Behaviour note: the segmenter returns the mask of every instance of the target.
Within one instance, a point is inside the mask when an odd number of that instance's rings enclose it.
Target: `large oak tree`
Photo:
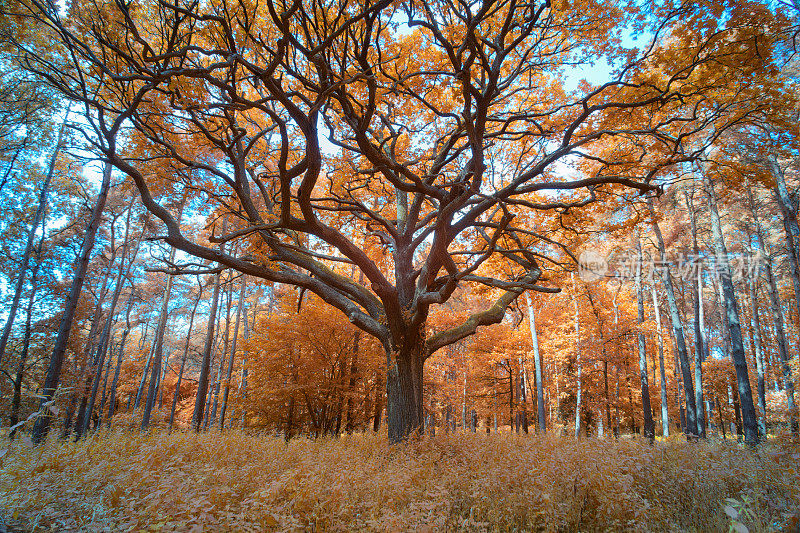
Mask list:
[[[661,1],[639,7],[598,1],[444,0],[312,1],[75,0],[66,15],[47,0],[20,0],[14,10],[39,24],[40,44],[23,45],[27,66],[83,109],[90,132],[86,135],[103,157],[134,181],[148,210],[164,223],[167,243],[195,257],[248,275],[309,290],[346,315],[353,324],[379,340],[386,354],[389,437],[398,442],[421,427],[423,363],[432,353],[502,319],[508,306],[525,290],[557,290],[539,285],[547,266],[545,250],[560,254],[558,243],[539,228],[514,222],[525,210],[551,213],[556,225],[563,216],[607,197],[652,192],[662,169],[693,158],[689,140],[710,122],[687,111],[676,116],[668,111],[703,99],[719,81],[691,75],[702,66],[707,70],[721,52],[730,59],[735,42],[720,26],[722,3],[696,2],[683,6]],[[432,307],[446,304],[459,286],[480,285],[494,292],[494,304],[471,315],[463,324],[440,331],[427,326]],[[209,233],[201,241],[183,233],[168,199],[188,193],[194,210],[209,215]],[[626,155],[638,170],[621,172],[614,162],[596,155],[593,144],[616,141],[633,148]],[[604,83],[570,83],[573,68],[610,63]],[[628,32],[642,33],[643,50],[624,46]],[[699,29],[684,41],[672,39],[686,24]],[[189,263],[175,266],[175,271],[197,269]],[[364,278],[349,275],[354,266]]]

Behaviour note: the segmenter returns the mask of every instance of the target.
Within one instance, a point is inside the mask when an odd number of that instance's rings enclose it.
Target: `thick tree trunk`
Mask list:
[[[19,306],[30,260],[33,254],[37,228],[42,224],[47,206],[47,197],[51,181],[54,174],[57,158],[64,145],[64,136],[66,129],[66,120],[60,127],[56,145],[50,160],[47,174],[40,190],[37,208],[31,221],[25,248],[20,264],[17,269],[18,275],[11,304],[8,311],[7,320],[0,339],[0,364],[3,359]]]
[[[727,251],[723,237],[714,189],[708,177],[703,176],[710,205],[710,217],[716,257],[716,267],[721,279],[725,304],[725,308],[730,330],[731,354],[735,368],[745,436],[745,440],[748,445],[755,446],[759,441],[758,427],[749,379],[749,375],[745,356],[737,302],[732,281]]]
[[[214,286],[206,333],[206,338],[204,347],[202,364],[199,378],[198,379],[198,388],[195,403],[192,421],[192,427],[195,432],[199,432],[203,422],[204,410],[206,403],[206,397],[208,390],[208,381],[214,342],[216,326],[216,319],[220,287],[221,274],[219,271],[215,276]]]
[[[397,351],[387,354],[387,417],[389,441],[393,443],[399,443],[413,436],[419,435],[423,428],[423,366],[427,356],[424,336],[419,332],[411,332],[406,337],[404,345]]]
[[[638,257],[635,283],[637,296],[638,322],[640,329],[638,336],[638,350],[639,360],[640,382],[643,412],[643,428],[644,436],[652,442],[655,437],[655,428],[650,399],[648,377],[646,347],[644,334],[642,330],[644,322],[644,299],[641,276],[641,269],[643,261],[643,257],[641,244],[637,231],[637,253]]]
[[[53,399],[59,382],[68,340],[92,250],[94,246],[97,230],[100,224],[108,193],[112,169],[110,163],[105,164],[102,182],[89,223],[84,233],[84,240],[79,254],[76,260],[75,273],[71,287],[66,300],[43,389],[42,407]],[[44,415],[38,418],[34,426],[32,438],[34,443],[41,443],[46,437],[51,419],[50,414],[46,409]]]
[[[686,421],[682,423],[684,432],[689,439],[698,436],[696,402],[690,367],[682,322],[676,300],[672,279],[662,234],[656,219],[652,205],[652,201],[648,200],[648,207],[651,218],[651,224],[656,237],[656,243],[658,247],[660,258],[664,265],[662,269],[662,278],[669,308],[673,334],[677,356],[680,362],[686,409],[685,414]]]

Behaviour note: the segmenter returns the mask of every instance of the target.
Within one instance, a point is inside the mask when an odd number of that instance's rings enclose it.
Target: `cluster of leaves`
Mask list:
[[[293,290],[279,298],[277,309],[260,318],[250,335],[242,344],[247,354],[247,395],[236,403],[247,413],[246,423],[252,427],[280,428],[290,435],[294,426],[301,427],[305,420],[314,434],[338,432],[345,427],[364,426],[372,412],[365,399],[383,393],[380,376],[385,358],[375,338],[365,336],[340,313],[311,294],[298,303]]]
[[[335,531],[461,530],[466,531],[601,530],[665,530],[719,531],[729,526],[731,501],[736,501],[737,522],[752,531],[771,531],[791,521],[800,497],[800,473],[797,469],[798,446],[776,438],[756,451],[721,442],[687,443],[675,439],[650,446],[642,441],[573,440],[556,437],[520,438],[504,435],[441,434],[407,446],[387,448],[386,436],[356,435],[334,440],[278,439],[230,431],[200,435],[184,434],[106,432],[76,443],[56,442],[36,449],[17,443],[4,449],[0,471],[0,506],[8,522],[40,530],[119,531],[187,531],[191,530],[282,531],[318,530]]]

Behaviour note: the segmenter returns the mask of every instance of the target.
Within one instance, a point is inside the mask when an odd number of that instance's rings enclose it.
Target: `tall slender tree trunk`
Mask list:
[[[148,351],[148,353],[145,364],[133,404],[133,413],[135,414],[139,407],[143,396],[144,396],[145,385],[147,384],[147,378],[150,371],[155,349],[155,345],[153,344]]]
[[[753,196],[752,192],[748,186],[748,198],[751,212],[755,225],[759,255],[766,260],[763,265],[767,281],[767,291],[774,332],[784,380],[784,388],[787,398],[787,405],[790,415],[790,426],[794,434],[798,433],[798,427],[794,389],[794,382],[789,364],[790,358],[784,326],[784,317],[776,280],[772,265],[772,256],[768,251],[765,245],[765,237]],[[757,321],[757,294],[753,302],[753,311],[757,326],[761,326]],[[762,389],[765,385],[759,381],[759,404],[761,401]],[[763,370],[759,375],[759,380],[763,378]],[[752,287],[751,289],[751,299],[754,298]]]
[[[209,426],[210,416],[214,386],[216,382],[216,372],[215,369],[211,377],[210,382],[211,386],[209,387],[206,395],[203,419],[203,431],[207,430]]]
[[[109,394],[109,405],[106,424],[110,428],[112,418],[116,409],[116,402],[117,388],[118,384],[125,352],[126,342],[128,336],[131,328],[130,319],[130,313],[132,309],[134,292],[133,286],[126,305],[125,318],[125,329],[123,330],[119,345],[115,370]]]
[[[171,409],[169,421],[169,430],[171,431],[174,425],[175,414],[178,400],[180,395],[180,389],[188,355],[193,325],[197,308],[201,300],[203,292],[202,282],[198,279],[198,294],[193,306],[190,318],[181,364],[176,383]]]
[[[220,428],[223,430],[230,390],[230,385],[236,352],[240,323],[245,301],[246,280],[247,281],[246,275],[242,275],[241,285],[235,321],[232,343],[229,359],[220,411]]]
[[[225,328],[223,334],[223,346],[220,355],[220,363],[215,376],[213,392],[213,402],[211,411],[211,415],[207,423],[211,425],[216,424],[218,412],[219,400],[219,395],[221,387],[221,383],[225,372],[225,363],[227,359],[230,342],[230,323],[232,303],[232,291],[233,289],[230,278],[226,283],[226,305]]]
[[[78,437],[82,434],[83,419],[88,401],[88,396],[91,390],[90,368],[93,360],[92,353],[96,351],[99,344],[99,336],[102,331],[101,325],[104,314],[103,309],[112,268],[116,258],[116,247],[112,245],[110,258],[105,267],[100,289],[97,293],[96,302],[88,337],[81,358],[75,361],[75,368],[78,369],[76,383],[85,383],[84,388],[77,386],[73,388],[61,437],[65,440],[74,431]],[[72,425],[72,418],[77,405],[78,409],[74,429]],[[113,225],[112,227],[112,243],[113,241]]]
[[[85,435],[88,429],[90,420],[94,409],[95,404],[109,343],[111,328],[114,321],[114,315],[124,281],[124,279],[121,274],[117,280],[105,325],[97,348],[93,364],[93,372],[90,374],[92,381],[91,393],[88,399],[86,411],[82,419],[82,427],[80,431],[80,435]],[[122,270],[122,263],[119,268]]]
[[[704,403],[702,379],[702,362],[708,357],[703,316],[703,274],[697,235],[697,225],[692,195],[685,190],[685,200],[689,214],[694,258],[697,263],[697,278],[692,286],[692,291],[694,314],[695,360],[694,384],[698,434],[702,438],[706,438],[706,421],[703,407]]]
[[[26,309],[26,318],[22,348],[17,366],[17,370],[13,382],[13,393],[9,420],[11,428],[19,422],[19,412],[21,404],[21,393],[29,352],[30,341],[32,329],[32,318],[35,301],[35,297],[38,290],[38,272],[41,263],[38,259],[32,270],[30,280],[31,286]],[[43,244],[44,236],[39,241],[37,252],[37,256],[40,256]],[[14,438],[16,430],[15,428],[9,436],[10,440]]]
[[[146,430],[149,425],[152,411],[155,404],[164,356],[164,350],[163,343],[166,326],[169,315],[169,303],[171,299],[171,294],[174,276],[168,273],[153,343],[153,359],[149,387],[145,403],[145,407],[141,426],[141,430]],[[186,195],[180,201],[179,213],[176,222],[180,225],[186,200]],[[176,251],[175,247],[170,247],[169,257],[168,261],[170,265],[174,263]]]
[[[19,156],[22,152],[29,144],[29,136],[26,136],[23,140],[17,147],[12,158],[8,161],[6,169],[0,182],[0,193],[1,193],[6,184],[14,169],[15,164]]]
[[[293,437],[294,423],[295,399],[293,394],[289,399],[285,424],[284,431],[284,440],[287,442]]]
[[[694,379],[698,429],[700,437],[706,438],[707,432],[704,408],[705,403],[703,387],[703,375],[702,364],[708,356],[708,347],[705,333],[703,307],[704,307],[703,296],[703,279],[702,262],[698,269],[698,277],[695,288],[695,344],[695,366]]]
[[[518,399],[518,409],[517,413],[522,431],[526,434],[528,433],[527,406],[527,384],[526,382],[527,374],[525,370],[525,361],[521,353],[519,354],[517,363],[518,363],[517,395]],[[467,415],[468,423],[471,419],[471,412]]]
[[[608,356],[605,347],[605,343],[601,335],[601,340],[603,363],[603,374],[604,390],[605,404],[606,426],[610,429],[612,424],[611,421],[611,407],[610,394],[608,380]]]
[[[106,367],[103,373],[103,385],[101,395],[101,400],[98,409],[99,417],[97,427],[103,422],[103,411],[106,404],[108,388],[108,381],[111,370],[111,366],[114,356],[114,339],[113,334],[109,342],[108,356],[106,360]]]
[[[619,411],[620,399],[620,368],[618,364],[615,364],[615,401],[614,434],[615,439],[619,439],[621,432],[620,409]]]
[[[506,359],[509,376],[509,382],[508,386],[509,396],[509,423],[511,432],[515,432],[515,422],[517,422],[516,427],[516,432],[519,433],[519,420],[515,418],[514,401],[515,395],[513,367],[510,359]]]
[[[341,432],[341,426],[343,417],[345,413],[346,397],[346,393],[348,380],[349,366],[349,359],[346,354],[338,359],[338,374],[339,390],[336,391],[335,395],[336,397],[335,422],[333,434],[338,437]]]
[[[731,402],[733,407],[734,413],[734,424],[738,440],[741,440],[743,433],[743,428],[740,403],[740,398],[738,394],[738,387],[729,384],[729,390],[731,394]]]
[[[350,362],[349,377],[347,388],[348,393],[346,411],[347,409],[347,419],[345,428],[346,434],[352,434],[355,428],[354,411],[354,401],[355,387],[357,382],[358,368],[358,361],[360,346],[361,334],[361,330],[357,330],[354,335],[353,344],[353,350]]]
[[[654,283],[651,286],[651,293],[656,323],[656,332],[658,344],[659,354],[660,388],[661,400],[661,411],[662,433],[664,437],[669,437],[669,419],[667,389],[667,382],[665,370],[663,336],[660,307]]]
[[[164,358],[163,364],[158,376],[157,388],[156,392],[158,397],[158,408],[159,410],[163,409],[163,402],[164,390],[163,383],[165,378],[168,374],[170,368],[169,362],[172,352],[171,350],[165,353]]]
[[[749,379],[749,375],[744,350],[738,309],[728,259],[728,255],[722,232],[716,197],[712,184],[706,175],[702,175],[710,205],[710,217],[718,271],[720,276],[725,304],[725,308],[730,330],[731,354],[736,372],[739,399],[741,407],[745,438],[747,445],[755,446],[759,441],[758,427]]]
[[[244,406],[244,401],[247,396],[248,361],[247,356],[247,352],[245,352],[243,358],[241,376],[239,388],[239,398],[242,403],[241,426],[245,428],[247,410]],[[257,302],[253,304],[252,328],[256,328],[256,319],[258,307]],[[251,327],[248,324],[247,316],[245,313],[245,338],[249,340],[250,331]]]
[[[764,368],[763,353],[760,332],[760,320],[758,312],[757,283],[757,278],[753,278],[748,282],[751,307],[751,324],[752,334],[753,354],[756,365],[758,380],[757,386],[758,404],[761,415],[759,424],[762,435],[766,435],[766,406],[765,391]]]
[[[128,207],[128,213],[120,263],[115,283],[115,287],[109,307],[107,319],[99,341],[93,365],[94,371],[91,393],[83,420],[83,425],[80,434],[85,435],[88,429],[91,418],[93,412],[109,342],[116,309],[125,279],[129,274],[139,248],[137,243],[136,252],[128,264],[127,271],[125,271],[125,259],[127,255],[130,242],[130,220],[133,207],[133,200]]]
[[[59,382],[68,340],[80,294],[84,281],[91,253],[94,246],[97,230],[100,224],[107,199],[112,169],[110,163],[106,163],[104,168],[102,181],[98,196],[88,225],[84,233],[84,240],[79,254],[76,260],[75,273],[71,287],[66,300],[43,388],[42,408],[54,398]],[[43,416],[39,417],[34,425],[32,438],[34,443],[41,443],[46,437],[52,416],[46,409]]]
[[[631,434],[639,434],[639,428],[636,422],[635,408],[632,393],[633,386],[632,388],[630,381],[630,362],[628,357],[626,355],[625,362],[626,387],[628,394],[628,409],[631,422]],[[632,348],[631,353],[634,352]]]
[[[793,286],[796,301],[800,301],[800,266],[798,262],[798,252],[795,240],[800,237],[800,230],[796,216],[796,206],[788,191],[785,180],[785,174],[774,155],[770,155],[767,162],[767,166],[776,184],[773,191],[782,214],[789,267],[789,271]]]
[[[637,295],[638,321],[640,330],[638,334],[638,347],[640,382],[643,412],[643,430],[644,436],[652,442],[655,437],[655,427],[652,412],[649,390],[646,347],[644,334],[642,330],[644,322],[644,300],[641,276],[642,276],[641,270],[643,261],[643,257],[640,239],[637,231],[637,238],[636,242],[638,259],[636,269],[635,287]]]
[[[582,371],[581,354],[580,323],[577,299],[577,295],[573,296],[574,312],[575,345],[577,374],[575,418],[574,431],[575,438],[579,438],[581,430],[582,386]],[[573,275],[573,288],[575,284]]]
[[[462,390],[462,430],[466,432],[467,424],[467,373],[467,369],[465,364],[464,375]],[[517,431],[519,434],[519,423],[517,426]],[[509,369],[511,366],[510,359],[509,361]],[[513,410],[513,404],[512,407]]]
[[[615,342],[616,351],[615,355],[616,359],[615,370],[615,416],[613,434],[616,440],[619,438],[621,431],[621,425],[619,413],[620,399],[620,369],[619,362],[621,359],[621,348],[619,342]],[[614,295],[612,303],[614,311],[614,330],[617,331],[619,324],[619,306],[617,303],[617,298],[622,285],[620,285],[618,290]]]
[[[47,198],[51,181],[53,177],[58,156],[63,148],[66,128],[66,117],[59,130],[56,146],[50,160],[47,174],[40,190],[37,208],[31,221],[25,248],[18,270],[18,274],[14,290],[14,295],[8,311],[8,317],[0,339],[0,364],[3,359],[19,306],[30,261],[33,254],[37,228],[42,224],[47,206]]]
[[[382,393],[383,385],[380,374],[376,374],[376,384],[374,408],[373,423],[373,431],[378,432],[380,428],[383,409],[383,391]]]
[[[528,311],[534,359],[535,371],[538,424],[539,430],[543,433],[547,432],[544,402],[544,389],[542,375],[542,367],[535,317],[530,296],[526,291],[526,302],[528,306]]]
[[[676,301],[669,263],[667,259],[663,236],[657,221],[651,200],[647,201],[648,208],[651,218],[651,224],[656,237],[656,242],[663,265],[662,272],[662,277],[670,313],[673,334],[677,355],[680,363],[685,401],[685,424],[682,420],[683,431],[689,439],[698,436],[696,402],[691,372],[681,316]]]
[[[199,432],[203,422],[204,408],[206,404],[206,397],[208,390],[208,381],[211,363],[216,327],[216,318],[220,288],[221,272],[217,272],[215,276],[213,292],[207,326],[206,333],[206,337],[200,374],[198,381],[198,388],[196,397],[192,422],[192,427],[195,432]]]
[[[784,327],[784,317],[775,277],[771,263],[767,261],[765,267],[767,282],[767,292],[770,303],[770,309],[778,352],[779,366],[781,367],[783,380],[783,389],[787,397],[787,404],[790,414],[790,424],[793,432],[797,433],[796,405],[794,391],[794,382],[789,364],[791,358],[789,354]]]

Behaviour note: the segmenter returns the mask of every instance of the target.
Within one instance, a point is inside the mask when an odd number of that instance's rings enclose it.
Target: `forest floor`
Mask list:
[[[794,531],[800,506],[800,446],[787,439],[772,439],[755,451],[732,442],[685,443],[678,437],[650,445],[642,439],[605,440],[461,433],[431,437],[407,445],[389,446],[385,436],[370,434],[318,440],[295,439],[287,444],[281,438],[249,435],[235,430],[200,434],[156,432],[145,434],[115,430],[95,435],[79,443],[52,441],[38,449],[22,442],[0,444],[0,531],[4,520],[10,531],[617,531]]]

